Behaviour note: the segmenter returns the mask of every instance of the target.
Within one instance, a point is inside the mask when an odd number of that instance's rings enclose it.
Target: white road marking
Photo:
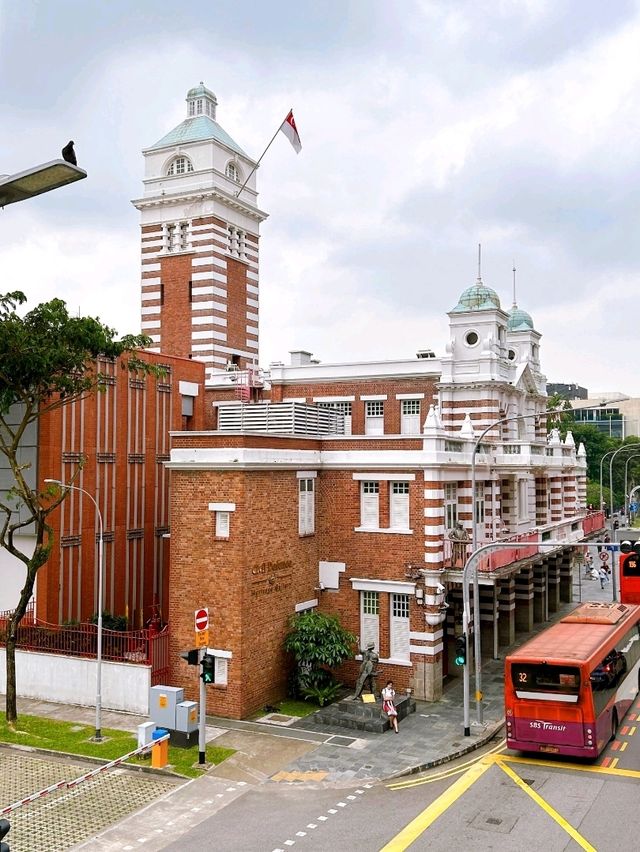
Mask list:
[[[297,833],[296,831],[296,836],[301,837],[302,837],[306,836],[306,832],[302,831],[298,831]]]
[[[307,828],[313,829],[317,828],[317,824],[313,823],[309,823],[311,824],[307,824]]]
[[[328,817],[324,816],[319,816],[318,819],[320,821],[327,821],[328,819]]]
[[[335,809],[328,809],[328,813],[332,814],[336,814],[338,811]]]
[[[339,807],[346,807],[347,805],[347,803],[343,802],[338,802],[337,805]]]

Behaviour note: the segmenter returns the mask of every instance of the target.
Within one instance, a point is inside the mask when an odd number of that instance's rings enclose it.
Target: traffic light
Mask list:
[[[455,664],[459,666],[463,666],[466,664],[467,644],[467,637],[464,633],[457,637],[456,636],[455,649]]]
[[[2,842],[4,838],[10,829],[10,824],[8,820],[4,819],[0,819],[0,852],[10,852],[8,844]]]
[[[200,676],[205,684],[210,684],[215,682],[215,657],[209,654],[205,654],[201,662],[202,671]]]
[[[198,666],[198,649],[191,649],[180,654],[180,657],[186,661],[189,665]]]

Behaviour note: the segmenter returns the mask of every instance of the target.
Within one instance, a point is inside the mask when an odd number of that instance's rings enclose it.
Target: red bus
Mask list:
[[[507,744],[509,748],[529,752],[555,753],[571,756],[595,758],[612,738],[640,688],[640,606],[615,603],[584,603],[508,656],[505,663],[505,703]]]

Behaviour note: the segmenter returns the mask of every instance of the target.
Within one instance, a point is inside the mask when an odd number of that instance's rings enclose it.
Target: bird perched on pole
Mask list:
[[[63,148],[61,152],[64,160],[74,165],[77,165],[77,160],[76,155],[74,149],[74,143],[71,139]]]

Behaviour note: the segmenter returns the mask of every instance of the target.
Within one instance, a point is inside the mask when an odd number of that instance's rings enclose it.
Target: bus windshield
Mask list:
[[[511,666],[511,673],[512,683],[518,697],[525,698],[544,697],[540,695],[538,696],[534,693],[556,694],[566,696],[578,696],[580,688],[580,673],[577,667],[561,665],[522,663],[514,662]]]

